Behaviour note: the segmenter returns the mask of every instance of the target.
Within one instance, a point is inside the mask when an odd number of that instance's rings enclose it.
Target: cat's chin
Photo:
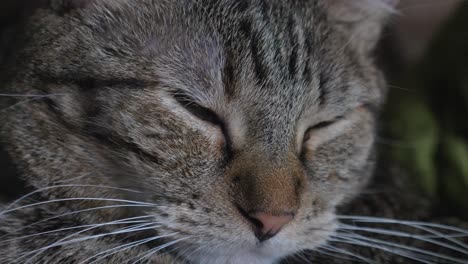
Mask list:
[[[243,264],[247,263],[252,264],[270,264],[279,262],[281,259],[299,252],[306,248],[299,248],[296,243],[288,244],[290,243],[279,243],[276,240],[276,243],[271,243],[267,242],[263,244],[258,244],[249,246],[243,245],[238,247],[231,245],[224,246],[220,245],[211,247],[205,247],[205,249],[197,250],[196,254],[190,253],[184,257],[191,263],[202,264]],[[313,248],[317,246],[318,245],[314,245]]]
[[[246,263],[253,264],[270,264],[278,262],[278,261],[283,258],[296,252],[287,252],[282,250],[266,249],[261,249],[257,248],[257,249],[248,250],[242,249],[237,250],[233,249],[225,250],[220,250],[216,253],[210,252],[204,252],[202,251],[195,255],[190,256],[190,262],[198,264],[242,264]]]
[[[238,240],[220,239],[207,240],[203,244],[200,240],[188,242],[185,246],[179,247],[178,254],[190,263],[197,264],[209,264],[213,263],[226,264],[242,264],[246,263],[253,264],[267,264],[278,263],[280,260],[306,250],[313,250],[325,244],[330,236],[334,234],[338,227],[337,223],[334,220],[334,213],[329,213],[315,219],[316,227],[298,226],[293,226],[287,228],[271,239],[261,243],[251,235]]]

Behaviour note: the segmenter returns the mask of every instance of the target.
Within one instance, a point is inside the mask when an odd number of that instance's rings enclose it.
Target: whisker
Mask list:
[[[460,246],[466,249],[468,249],[468,245],[460,241],[455,239],[450,235],[448,235],[444,234],[432,229],[420,226],[414,225],[413,227],[433,234],[440,238],[443,238]],[[459,234],[458,237],[467,237],[468,235],[468,234]],[[410,226],[412,225],[407,225]]]
[[[147,223],[123,229],[107,233],[89,236],[69,240],[65,240],[77,235],[91,230],[100,227],[99,225],[94,227],[79,231],[64,238],[48,246],[28,252],[23,256],[19,258],[23,258],[35,253],[37,253],[30,258],[30,261],[43,252],[47,250],[55,247],[67,245],[81,242],[89,240],[94,239],[100,238],[108,236],[123,234],[131,232],[136,232],[153,229],[159,227],[159,225],[154,225],[154,223]]]
[[[15,230],[15,232],[17,232],[33,226],[44,222],[67,216],[80,213],[93,211],[107,209],[121,208],[140,207],[155,207],[153,206],[149,206],[135,205],[132,204],[128,205],[113,205],[97,207],[90,208],[71,212],[66,213],[56,216],[51,217],[38,221]],[[0,236],[0,239],[6,236],[8,235],[2,235],[4,236]]]
[[[22,206],[0,212],[0,216],[11,212],[36,206],[53,203],[57,202],[72,201],[100,201],[119,202],[123,202],[131,204],[143,205],[148,206],[156,206],[156,204],[143,202],[134,201],[121,199],[99,198],[86,197],[84,198],[69,198],[50,200]]]
[[[367,228],[348,226],[340,226],[340,229],[348,230],[361,231],[386,235],[401,237],[411,238],[426,242],[454,250],[463,253],[468,254],[468,251],[467,251],[439,241],[421,236],[398,231],[394,231],[382,229],[374,228]],[[464,244],[462,242],[458,241],[460,244]],[[445,236],[444,237],[448,239],[449,237]],[[457,240],[451,239],[452,242],[452,240],[456,241]]]
[[[165,253],[160,254],[160,256],[162,256],[166,254],[170,254],[168,253],[176,251],[178,250],[182,247],[184,246],[181,244],[177,246],[170,250],[163,252]],[[178,253],[177,255],[171,257],[175,258],[174,259],[171,263],[171,264],[174,263],[181,263],[176,260],[182,257],[181,256],[180,257]],[[184,263],[184,261],[180,261],[183,263]],[[184,251],[185,253],[185,250]]]
[[[129,231],[133,230],[137,228],[140,228],[146,225],[155,224],[151,222],[153,221],[145,220],[142,220],[138,221],[133,221],[134,223],[135,222],[133,225],[126,227],[118,229],[116,230],[125,230]],[[153,216],[142,216],[140,217],[135,217],[124,219],[120,222],[120,220],[118,220],[104,224],[99,224],[102,225],[98,227],[106,226],[117,225],[122,225],[131,223],[132,221],[128,220],[131,219],[139,219],[143,218],[152,217]],[[59,256],[65,249],[63,249],[56,252],[53,256],[52,254],[51,259],[55,257],[55,256]],[[89,229],[86,231],[89,231],[95,227],[97,225],[91,225]],[[75,235],[80,232],[72,234],[68,236],[71,237]],[[112,222],[117,222],[115,221],[119,221],[118,223],[114,223]],[[139,225],[135,225],[139,223],[141,224]]]
[[[45,98],[50,97],[55,95],[37,95],[39,96],[31,97],[30,98],[30,99],[23,100],[19,102],[13,104],[9,106],[2,109],[0,109],[0,112],[6,112],[6,111],[14,108],[18,106],[20,106],[29,102],[36,101]],[[9,96],[12,97],[14,96]],[[58,93],[57,95],[59,95]]]
[[[79,263],[79,264],[83,264],[103,254],[105,254],[105,255],[98,258],[87,264],[97,263],[96,262],[98,261],[105,258],[122,251],[139,246],[143,244],[148,243],[155,240],[172,236],[173,236],[179,233],[173,233],[166,235],[162,235],[144,239],[125,244],[99,253]]]
[[[357,259],[365,262],[369,264],[378,264],[372,260],[356,254],[340,248],[330,245],[325,245],[327,246],[322,246],[322,248],[329,250],[346,255],[353,257]]]
[[[154,223],[148,222],[143,224],[135,225],[131,225],[131,226],[118,229],[115,231],[108,233],[96,235],[84,237],[76,239],[66,240],[78,235],[104,226],[108,226],[114,223],[119,224],[119,220],[108,222],[109,223],[96,224],[90,227],[71,234],[47,246],[28,252],[23,254],[30,254],[38,252],[40,253],[35,254],[31,259],[39,254],[44,251],[51,248],[70,244],[87,240],[94,238],[99,238],[96,236],[101,236],[101,237],[128,230],[132,230],[136,228],[140,228]]]
[[[425,259],[421,259],[414,256],[408,255],[408,252],[403,251],[396,249],[391,249],[384,246],[378,244],[374,244],[366,243],[366,242],[355,239],[351,239],[341,238],[337,237],[337,239],[331,239],[332,242],[349,244],[354,245],[372,248],[378,249],[387,252],[400,256],[418,261],[419,262],[427,264],[436,264],[432,262],[429,262]]]
[[[43,232],[33,234],[14,238],[1,241],[0,240],[0,244],[10,242],[27,238],[39,236],[44,235],[51,234],[59,232],[72,230],[82,228],[95,227],[97,224],[87,224],[89,225],[83,225],[64,228]],[[149,220],[137,220],[139,219],[148,218],[153,216],[142,216],[140,217],[136,217],[123,219],[116,221],[109,222],[106,224],[111,225],[131,224],[138,223],[142,223],[149,222]],[[105,225],[103,224],[99,224],[97,225]]]
[[[42,188],[34,191],[19,198],[8,205],[5,209],[6,210],[10,209],[12,206],[33,195],[41,192],[49,190],[58,188],[77,187],[82,187],[99,188],[124,191],[128,192],[139,193],[141,192],[133,190],[128,189],[115,187],[98,185],[74,185],[70,184],[68,185],[58,185]]]
[[[370,223],[387,224],[398,224],[407,226],[422,230],[435,235],[441,238],[443,238],[456,244],[468,250],[468,246],[464,243],[442,233],[427,227],[438,228],[461,233],[463,236],[468,235],[468,230],[461,229],[456,227],[438,224],[422,222],[412,221],[404,221],[392,219],[371,217],[355,216],[338,216],[339,219],[346,219],[351,220],[354,222]]]
[[[180,245],[176,247],[171,248],[173,249],[168,250],[161,254],[159,255],[162,256],[166,254],[170,254],[169,253],[177,250],[184,245]],[[198,236],[192,235],[190,236],[188,236],[187,239],[191,238],[200,237],[202,236]],[[182,251],[185,252],[186,252],[186,250]],[[176,254],[179,255],[183,255],[181,254]]]
[[[340,234],[341,238],[346,238],[355,239],[362,242],[366,241],[379,244],[407,250],[411,252],[415,252],[438,258],[442,260],[448,260],[453,261],[457,263],[468,263],[468,261],[466,261],[456,258],[448,256],[417,248],[394,243],[385,241],[382,240],[369,238],[361,235],[355,234],[348,235],[344,234]]]
[[[360,231],[371,232],[376,233],[374,232],[379,232],[379,234],[396,236],[412,238],[441,238],[441,235],[451,238],[463,237],[467,237],[468,235],[468,234],[453,233],[449,234],[433,235],[425,235],[413,234],[399,231],[383,229],[375,228],[371,228],[359,226],[347,225],[343,225],[339,224],[340,228],[343,229],[355,230]],[[427,232],[431,233],[434,231],[429,229]]]
[[[91,175],[92,175],[92,173],[89,173],[79,176],[64,180],[58,181],[53,182],[56,184],[63,184],[71,182],[77,180],[85,178]]]
[[[188,246],[183,250],[178,252],[176,258],[181,258],[181,262],[184,263],[188,262],[188,259],[197,252],[200,247],[201,249],[201,246],[199,246],[194,249],[194,246]],[[174,251],[180,248],[183,245],[179,245],[179,246],[167,252],[168,253],[172,251]],[[188,254],[187,253],[188,251],[192,251]]]
[[[388,84],[387,87],[391,88],[396,89],[407,92],[414,92],[414,90],[407,88],[402,87],[400,86]]]
[[[363,216],[337,216],[338,219],[343,220],[350,220],[354,222],[372,223],[393,224],[409,225],[410,226],[414,225],[438,228],[452,231],[457,232],[468,235],[468,230],[451,226],[440,224],[431,223],[425,222],[412,221],[400,220],[384,218],[373,217]]]
[[[290,259],[291,257],[293,261],[294,259],[294,261],[299,263],[301,261],[304,263],[310,262],[309,261],[306,256],[304,252],[299,252],[295,254],[294,255],[289,257]],[[290,263],[289,260],[288,260],[286,264],[289,264]]]
[[[183,240],[190,238],[191,237],[184,237],[171,242],[169,242],[163,245],[159,246],[154,249],[149,251],[149,253],[148,253],[142,257],[138,259],[134,262],[131,264],[136,264],[140,261],[153,255],[159,251],[164,249]]]

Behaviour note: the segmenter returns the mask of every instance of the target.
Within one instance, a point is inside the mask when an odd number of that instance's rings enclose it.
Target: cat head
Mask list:
[[[6,115],[7,121],[2,130],[12,145],[11,151],[29,184],[40,188],[79,177],[80,184],[115,186],[138,191],[71,187],[50,191],[54,197],[102,197],[141,201],[155,205],[131,210],[123,208],[77,216],[84,221],[91,219],[115,219],[125,214],[153,215],[160,234],[175,234],[173,239],[184,239],[175,254],[200,263],[234,262],[253,263],[269,262],[302,250],[313,249],[323,244],[335,229],[335,208],[357,193],[367,182],[371,172],[376,113],[381,105],[384,92],[383,78],[371,59],[371,52],[389,12],[390,2],[381,0],[369,1],[326,0],[318,1],[206,0],[194,1],[69,0],[53,2],[52,7],[38,10],[28,23],[23,46],[17,55],[14,78],[7,87],[21,93],[50,94],[47,98],[18,105]],[[69,206],[78,210],[101,203],[87,201]]]

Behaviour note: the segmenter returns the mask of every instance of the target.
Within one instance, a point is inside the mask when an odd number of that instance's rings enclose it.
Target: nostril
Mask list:
[[[253,213],[248,213],[240,207],[238,206],[239,211],[252,225],[254,233],[258,240],[261,242],[265,241],[273,237],[288,223],[293,219],[293,214],[289,213],[285,213],[281,215],[274,215],[266,213],[259,212]]]
[[[257,226],[255,234],[261,242],[269,239],[273,237],[287,224],[292,221],[294,215],[290,214],[274,215],[260,212],[258,213],[249,214],[249,217],[257,222],[262,223]]]
[[[263,223],[260,221],[256,219],[251,217],[248,213],[239,206],[237,206],[238,211],[240,212],[243,217],[250,221],[255,227],[260,229],[263,228]]]
[[[247,219],[254,225],[256,229],[260,230],[263,229],[264,226],[262,222],[259,220],[250,216],[247,216]]]

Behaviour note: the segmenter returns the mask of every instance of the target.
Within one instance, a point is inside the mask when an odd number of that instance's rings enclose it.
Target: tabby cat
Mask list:
[[[336,209],[357,195],[368,182],[373,169],[376,119],[385,94],[385,80],[371,57],[383,26],[397,2],[386,0],[64,0],[60,1],[38,1],[39,7],[25,23],[23,33],[17,37],[16,48],[4,68],[3,92],[9,96],[1,113],[0,133],[8,154],[32,192],[10,205],[5,205],[0,215],[1,263],[274,263],[305,250],[319,250],[334,238],[339,224]]]

